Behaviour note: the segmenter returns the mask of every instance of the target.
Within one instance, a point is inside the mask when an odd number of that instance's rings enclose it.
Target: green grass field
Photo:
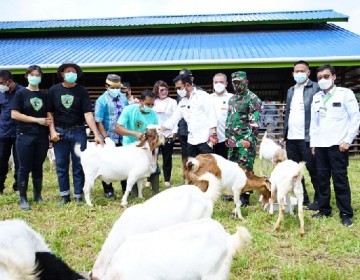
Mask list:
[[[333,214],[331,218],[315,220],[310,217],[313,212],[305,210],[305,236],[301,238],[298,233],[299,221],[297,216],[285,215],[284,223],[278,232],[272,231],[277,218],[277,211],[272,218],[268,213],[262,211],[260,205],[257,201],[259,195],[255,192],[251,197],[251,206],[241,210],[247,222],[241,222],[231,217],[231,211],[234,206],[232,202],[218,201],[215,206],[213,218],[221,223],[229,233],[234,233],[237,225],[242,225],[248,228],[253,237],[253,243],[241,254],[236,256],[233,262],[230,279],[342,279],[350,280],[360,279],[360,180],[360,156],[352,156],[348,170],[352,191],[352,203],[355,213],[353,221],[355,226],[346,229],[341,224],[334,199],[332,200]],[[43,235],[55,254],[61,257],[73,268],[79,271],[89,271],[92,267],[93,263],[115,220],[119,217],[123,210],[120,205],[121,191],[120,183],[116,183],[115,187],[118,197],[115,201],[104,199],[100,181],[97,181],[92,193],[92,197],[95,207],[79,206],[73,202],[60,208],[56,208],[59,201],[57,181],[55,172],[50,172],[46,161],[43,196],[45,203],[36,205],[32,199],[32,187],[30,183],[28,193],[32,210],[27,212],[21,210],[18,204],[18,198],[11,189],[12,178],[8,178],[4,195],[0,197],[0,220],[15,218],[27,221],[32,227]],[[172,184],[179,186],[182,182],[182,171],[180,157],[175,156],[173,169]],[[130,198],[129,204],[141,203],[142,200]],[[144,194],[147,199],[151,196],[151,189],[145,189]],[[307,188],[312,197],[313,192],[307,177]],[[161,190],[163,190],[163,182],[161,177]],[[256,165],[255,174],[259,170]]]

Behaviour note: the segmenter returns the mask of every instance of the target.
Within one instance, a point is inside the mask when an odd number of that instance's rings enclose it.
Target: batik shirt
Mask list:
[[[116,98],[112,98],[108,92],[109,91],[105,91],[96,101],[95,106],[95,121],[102,123],[106,131],[108,137],[115,143],[119,143],[122,137],[118,134],[115,131],[116,124],[125,106],[124,101],[119,94]]]
[[[243,147],[241,143],[242,140],[246,140],[251,142],[253,147],[257,144],[257,133],[260,125],[260,121],[261,101],[254,93],[247,89],[244,93],[235,94],[230,98],[229,102],[229,106],[225,128],[225,136],[228,140],[229,147]]]

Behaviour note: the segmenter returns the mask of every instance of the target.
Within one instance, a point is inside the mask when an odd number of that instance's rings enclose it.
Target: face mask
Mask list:
[[[186,89],[185,88],[181,90],[179,89],[177,89],[177,93],[182,99],[186,94]]]
[[[233,83],[233,87],[235,92],[237,93],[241,93],[242,92],[246,89],[247,85],[246,83],[236,84]]]
[[[0,91],[1,93],[5,93],[5,92],[9,91],[9,87],[5,85],[0,85]]]
[[[301,83],[305,82],[307,78],[307,74],[302,72],[299,72],[294,74],[294,79],[296,82],[301,84]]]
[[[215,92],[220,93],[224,91],[225,89],[225,85],[221,83],[216,83],[214,86],[214,88]]]
[[[77,74],[72,72],[67,72],[69,73],[65,73],[65,77],[64,80],[69,83],[75,83],[75,82],[77,79]]]
[[[108,91],[109,95],[113,98],[115,98],[119,95],[120,91],[120,89],[110,89],[109,87]]]
[[[34,76],[28,75],[27,79],[28,79],[29,84],[34,86],[38,86],[41,81],[41,77],[39,76]]]
[[[141,112],[145,114],[149,114],[151,110],[151,108],[145,105],[143,105],[140,109]]]
[[[319,81],[318,82],[319,87],[323,90],[329,89],[333,84],[333,80],[329,78],[330,79],[325,79],[323,78]]]

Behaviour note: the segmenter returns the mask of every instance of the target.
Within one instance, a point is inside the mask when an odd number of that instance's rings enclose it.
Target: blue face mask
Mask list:
[[[149,114],[151,112],[151,108],[145,105],[143,105],[142,107],[141,105],[140,111],[145,114]]]
[[[29,84],[34,86],[38,86],[41,81],[41,77],[39,76],[34,76],[28,75],[27,79],[28,79]]]
[[[116,98],[120,93],[120,89],[110,89],[109,87],[108,91],[109,95],[113,98]]]
[[[301,83],[305,82],[307,78],[307,74],[303,72],[299,72],[294,74],[294,79],[296,82],[301,84]]]
[[[75,83],[75,82],[77,79],[77,73],[69,72],[67,73],[65,73],[65,77],[64,80],[68,83]]]

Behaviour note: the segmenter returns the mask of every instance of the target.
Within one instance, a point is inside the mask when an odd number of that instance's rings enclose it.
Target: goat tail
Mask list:
[[[230,240],[229,244],[231,249],[232,255],[235,255],[236,252],[240,253],[246,246],[246,245],[250,243],[252,238],[250,233],[247,228],[239,226],[237,229],[236,233],[230,236]]]
[[[208,181],[208,187],[205,193],[205,195],[206,197],[214,202],[218,200],[221,194],[221,183],[220,179],[216,177],[213,173],[207,172],[199,176],[197,180],[202,181],[200,180]]]
[[[195,158],[191,158],[191,156],[186,163],[186,170],[189,172],[195,172],[199,169],[200,165],[199,161]]]
[[[16,250],[10,249],[2,249],[0,252],[0,279],[17,280],[34,280],[38,279],[36,271],[36,265],[33,258],[33,262],[27,259],[22,258]]]
[[[77,156],[81,158],[81,154],[82,152],[80,146],[81,148],[81,144],[78,142],[77,142],[74,147],[74,151]]]
[[[306,162],[303,161],[298,164],[298,168],[296,173],[294,177],[293,176],[294,181],[298,181],[299,179],[299,182],[302,178],[304,174],[305,170]]]
[[[266,130],[263,136],[263,139],[266,139],[267,137],[267,130]]]

